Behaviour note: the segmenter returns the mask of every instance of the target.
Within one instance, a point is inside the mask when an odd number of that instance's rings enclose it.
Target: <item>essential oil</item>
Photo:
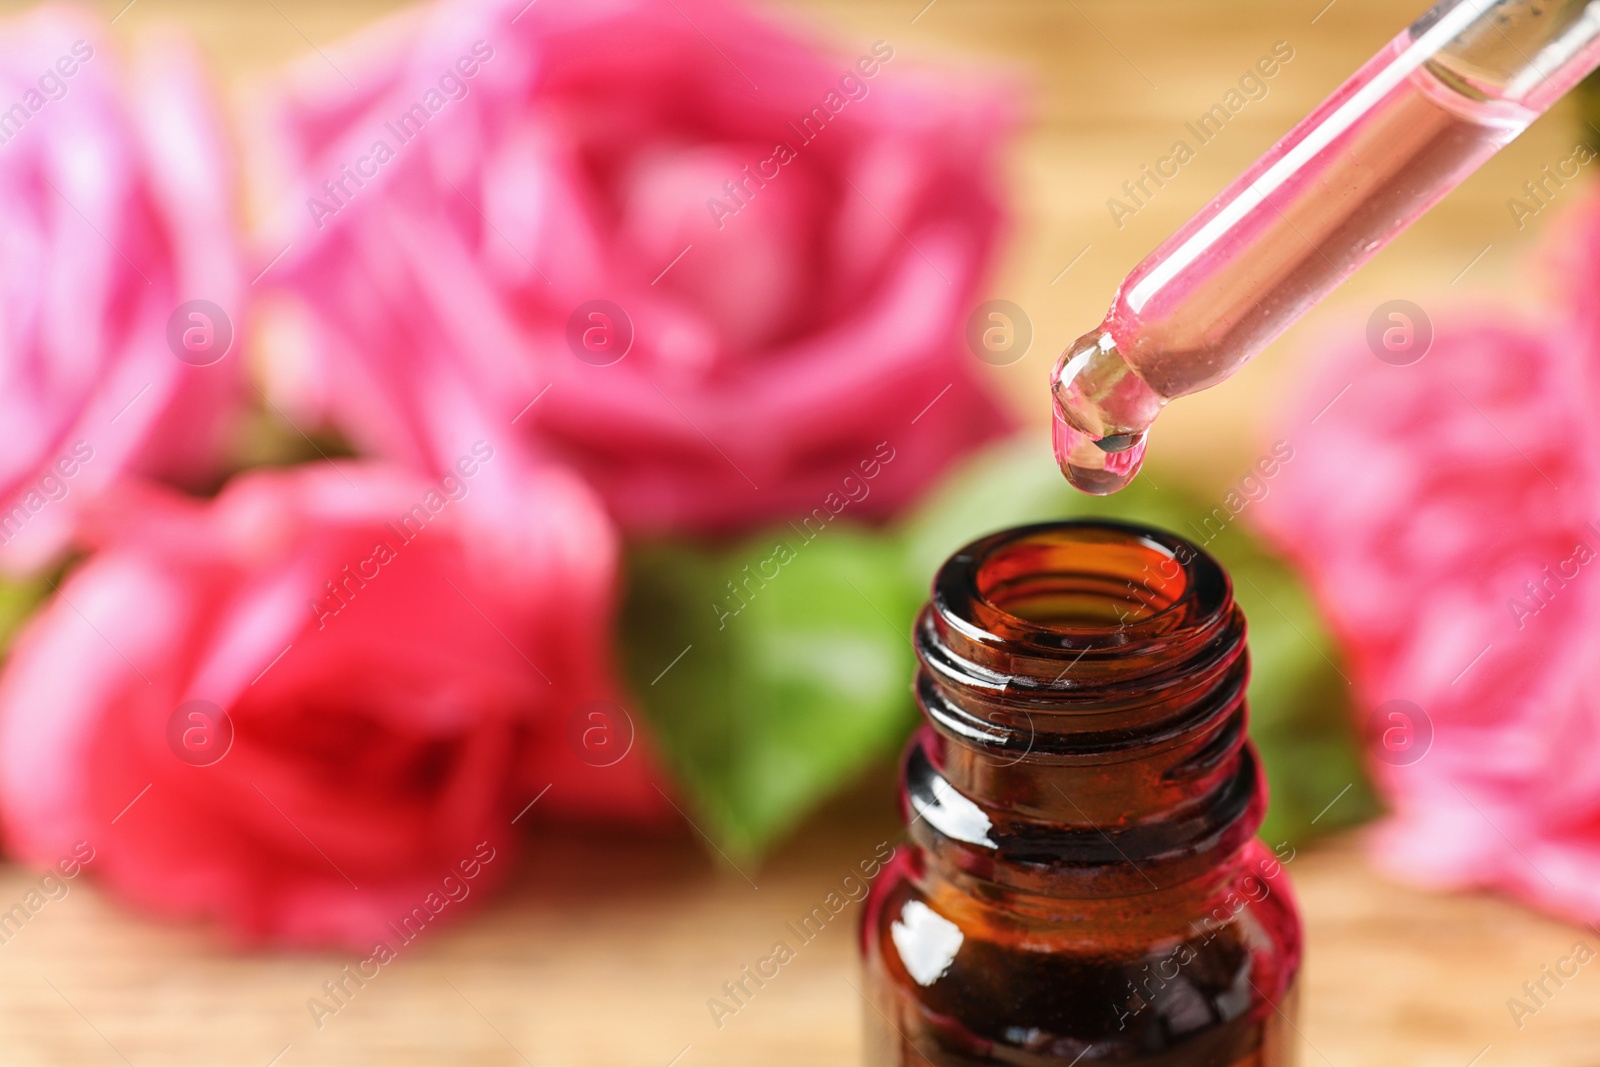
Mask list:
[[[1177,536],[1120,523],[1083,521],[1040,524],[993,534],[960,550],[944,564],[915,626],[917,699],[925,720],[905,752],[901,797],[909,838],[874,886],[863,917],[869,1067],[1107,1063],[1158,1067],[1280,1067],[1290,1063],[1302,929],[1283,865],[1294,855],[1255,840],[1267,804],[1264,779],[1247,736],[1245,620],[1224,571],[1207,554]]]
[[[1126,276],[1103,323],[1068,346],[1055,367],[1052,383],[1057,461],[1072,484],[1095,495],[1115,492],[1136,477],[1150,428],[1168,401],[1210,388],[1234,373],[1503,147],[1600,63],[1600,11],[1584,0],[1440,0]]]

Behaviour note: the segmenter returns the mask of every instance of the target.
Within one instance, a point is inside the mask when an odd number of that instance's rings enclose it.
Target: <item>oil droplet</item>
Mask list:
[[[1067,417],[1058,401],[1054,407],[1053,430],[1054,449],[1059,467],[1072,485],[1081,491],[1094,495],[1109,495],[1126,487],[1136,476],[1140,468],[1146,447],[1146,435],[1142,433],[1110,435],[1103,438],[1097,438],[1078,429]]]

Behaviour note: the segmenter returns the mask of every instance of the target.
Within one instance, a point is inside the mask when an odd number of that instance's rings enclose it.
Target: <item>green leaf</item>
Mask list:
[[[0,658],[9,651],[11,645],[23,625],[52,590],[52,582],[60,580],[61,569],[56,569],[51,574],[19,579],[0,579]]]
[[[900,546],[893,537],[836,524],[807,539],[793,527],[721,552],[666,544],[635,550],[629,558],[629,585],[622,617],[622,647],[627,673],[663,752],[686,790],[706,834],[735,860],[756,855],[870,763],[897,749],[915,719],[908,686],[915,666],[908,635],[921,592],[904,580]]]
[[[704,833],[736,861],[756,856],[866,767],[897,752],[916,719],[909,688],[915,666],[908,633],[937,567],[960,546],[996,529],[1050,519],[1099,515],[1160,526],[1204,544],[1234,576],[1236,594],[1250,622],[1252,735],[1262,756],[1272,798],[1263,837],[1294,842],[1364,820],[1378,810],[1353,730],[1336,648],[1304,585],[1218,501],[1207,503],[1143,476],[1113,498],[1090,498],[1068,487],[1039,441],[1012,442],[977,456],[895,530],[869,530],[838,523],[812,535],[790,526],[736,546],[715,549],[677,544],[632,549],[620,637],[624,665],[640,706]]]

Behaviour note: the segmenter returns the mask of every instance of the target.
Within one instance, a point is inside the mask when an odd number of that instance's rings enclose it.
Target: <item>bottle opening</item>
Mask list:
[[[1219,565],[1191,542],[1160,530],[1108,520],[1080,520],[1043,523],[999,532],[969,544],[944,564],[934,582],[934,595],[925,620],[929,639],[968,664],[1009,675],[1037,675],[1046,679],[1082,676],[1099,668],[1135,674],[1158,668],[1154,660],[1210,640],[1234,612],[1231,587]]]
[[[989,605],[1025,623],[1061,630],[1116,630],[1151,619],[1176,605],[1190,586],[1189,575],[1174,549],[1122,527],[1091,525],[1059,525],[1034,529],[996,548],[979,562],[976,578],[978,592]]]

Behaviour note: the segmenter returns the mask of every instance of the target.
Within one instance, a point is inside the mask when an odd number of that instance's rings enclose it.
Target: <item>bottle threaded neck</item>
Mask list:
[[[1222,662],[1243,653],[1244,629],[1227,576],[1212,558],[1181,537],[1132,524],[1091,520],[1035,524],[997,533],[966,546],[943,564],[934,582],[933,595],[917,626],[918,649],[924,668],[954,692],[964,689],[1045,711],[1088,713],[1155,702],[1193,684]],[[1060,728],[1070,734],[1074,720],[1064,717]]]
[[[916,628],[918,701],[931,727],[907,754],[907,792],[914,837],[969,874],[1033,891],[1139,893],[1189,880],[1225,861],[1254,835],[1265,807],[1261,778],[1245,737],[1248,666],[1244,621],[1222,568],[1196,546],[1169,533],[1108,520],[1044,523],[997,533],[959,550],[941,569]]]

